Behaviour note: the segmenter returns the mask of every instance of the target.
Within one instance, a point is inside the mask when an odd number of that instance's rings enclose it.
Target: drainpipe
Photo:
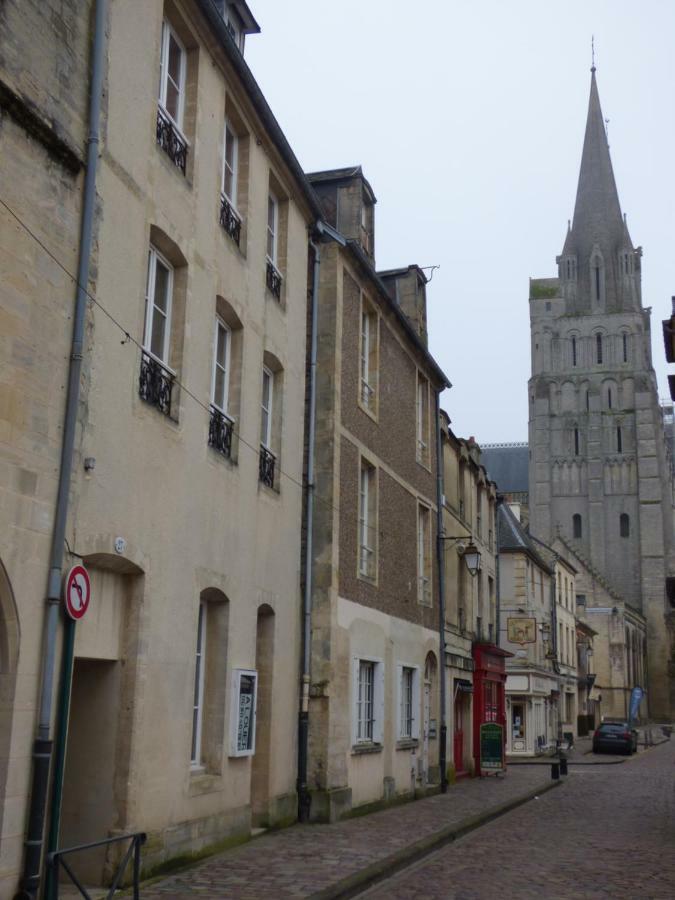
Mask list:
[[[495,510],[495,525],[494,529],[495,549],[495,622],[496,638],[495,643],[498,648],[500,646],[501,634],[500,584],[499,519],[499,508],[502,502],[502,498],[499,494],[496,499]]]
[[[89,127],[81,225],[78,268],[68,386],[67,391],[57,497],[51,545],[47,592],[47,610],[44,623],[43,661],[37,733],[33,747],[33,765],[30,806],[24,856],[24,866],[19,897],[34,898],[39,890],[43,839],[52,748],[51,725],[55,660],[60,604],[64,545],[68,511],[83,354],[83,344],[96,192],[96,174],[98,158],[100,112],[104,67],[105,27],[107,16],[107,0],[96,0],[91,62],[91,84],[89,106]]]
[[[299,720],[298,791],[298,817],[301,822],[309,821],[311,801],[307,783],[308,752],[309,700],[311,653],[311,617],[313,580],[313,520],[314,498],[314,462],[316,422],[316,379],[318,332],[318,294],[320,263],[320,252],[318,243],[310,238],[309,245],[314,255],[312,282],[309,393],[308,452],[306,494],[305,584],[303,602],[302,655],[302,678]]]
[[[443,501],[444,493],[442,443],[440,411],[440,393],[437,389],[435,396],[436,447],[437,467],[437,554],[439,597],[439,664],[440,674],[439,678],[440,694],[440,730],[439,763],[441,778],[441,793],[447,792],[447,736],[446,713],[446,655],[445,632],[445,584],[443,535],[444,531],[443,514]]]

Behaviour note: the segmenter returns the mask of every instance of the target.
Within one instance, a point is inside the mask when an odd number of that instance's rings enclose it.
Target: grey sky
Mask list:
[[[449,2],[382,0],[290,0],[249,0],[263,33],[247,40],[246,57],[303,167],[308,171],[360,163],[376,194],[376,260],[379,270],[409,263],[441,264],[429,288],[430,348],[454,385],[442,398],[457,433],[485,442],[527,440],[527,380],[530,372],[528,277],[556,275],[555,257],[562,249],[568,218],[572,217],[590,85],[590,41],[595,34],[597,78],[621,203],[634,244],[643,246],[643,303],[652,307],[653,354],[662,398],[668,395],[660,321],[668,315],[675,282],[673,178],[675,150],[675,3],[670,0],[606,0]]]

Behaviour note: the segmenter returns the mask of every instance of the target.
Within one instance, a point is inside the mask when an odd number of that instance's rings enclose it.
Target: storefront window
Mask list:
[[[513,702],[511,708],[511,716],[512,736],[513,740],[520,740],[525,741],[526,735],[525,703],[520,702]]]
[[[487,680],[484,684],[484,711],[485,709],[484,721],[489,722],[498,722],[498,686],[497,682]]]

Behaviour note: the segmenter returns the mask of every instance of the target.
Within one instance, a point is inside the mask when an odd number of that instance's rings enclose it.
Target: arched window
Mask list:
[[[571,340],[572,354],[572,366],[575,367],[577,366],[577,345],[576,336],[572,336]]]
[[[612,392],[611,388],[608,388],[607,395],[607,401],[608,409],[612,409]]]
[[[596,337],[596,361],[599,365],[603,363],[603,349],[602,334],[597,332]]]
[[[573,537],[580,539],[582,536],[582,519],[580,514],[574,514],[572,522],[573,524]]]
[[[628,514],[622,513],[620,516],[620,536],[627,539],[630,535],[630,520]]]
[[[622,337],[622,343],[623,363],[628,362],[628,334],[623,332]]]
[[[577,456],[580,454],[580,440],[579,429],[575,427],[574,432],[574,455]]]
[[[622,454],[622,430],[619,425],[616,430],[617,432],[617,452]]]

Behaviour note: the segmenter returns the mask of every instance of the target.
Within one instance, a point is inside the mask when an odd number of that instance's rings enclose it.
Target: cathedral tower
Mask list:
[[[644,679],[643,665],[646,659],[650,714],[670,718],[675,712],[675,672],[673,665],[672,609],[668,596],[673,571],[673,490],[651,353],[650,310],[641,306],[641,247],[634,248],[620,206],[593,67],[588,112],[574,214],[558,259],[558,278],[530,279],[530,304],[532,375],[529,382],[530,516],[532,532],[548,541],[563,540],[586,570],[588,596],[580,595],[580,605],[587,604],[591,626],[601,621],[591,610],[607,610],[610,645],[606,690],[612,693],[612,714],[622,714],[630,688]]]

